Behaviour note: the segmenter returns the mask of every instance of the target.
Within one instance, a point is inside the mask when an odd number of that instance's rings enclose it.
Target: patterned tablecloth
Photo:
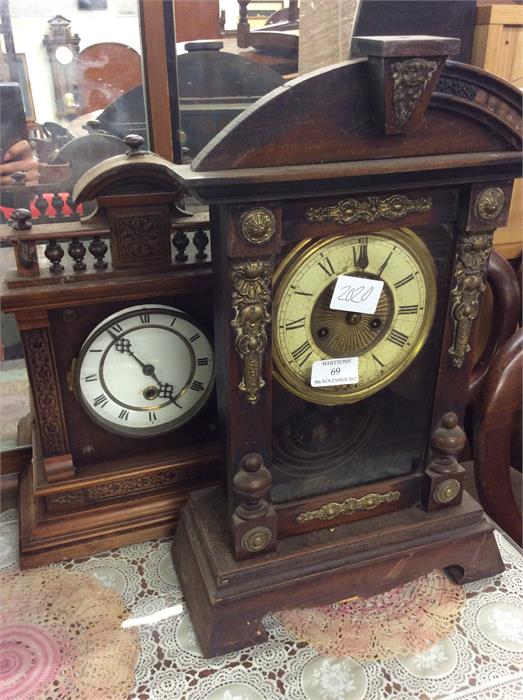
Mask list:
[[[202,659],[187,612],[179,613],[160,622],[139,626],[141,652],[136,671],[136,686],[130,698],[134,700],[337,700],[433,700],[446,698],[476,700],[523,700],[523,556],[504,536],[496,535],[507,570],[500,576],[466,585],[467,601],[453,634],[422,654],[394,658],[382,663],[359,664],[349,657],[338,659],[320,656],[305,644],[296,644],[278,623],[268,616],[264,621],[271,635],[268,643],[210,660]],[[156,540],[117,549],[100,555],[55,565],[66,570],[89,572],[102,584],[118,590],[132,617],[143,617],[182,602],[182,594],[170,557],[170,541]],[[0,515],[0,568],[18,567],[18,524],[16,511],[10,510]]]

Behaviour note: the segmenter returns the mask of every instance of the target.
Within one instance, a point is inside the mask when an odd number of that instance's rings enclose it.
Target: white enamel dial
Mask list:
[[[195,415],[206,403],[214,384],[214,357],[211,343],[202,328],[183,312],[170,306],[153,304],[128,307],[106,318],[90,333],[82,347],[77,363],[75,377],[76,393],[88,414],[98,423],[112,432],[135,437],[147,437],[167,432],[179,427]]]

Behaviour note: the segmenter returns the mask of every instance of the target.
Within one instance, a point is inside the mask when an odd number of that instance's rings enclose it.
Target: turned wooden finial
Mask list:
[[[19,231],[26,231],[32,228],[31,214],[29,210],[22,208],[16,208],[12,213],[10,218],[13,222],[12,229]]]
[[[143,137],[137,134],[128,134],[123,140],[126,145],[129,146],[129,150],[125,154],[130,157],[134,156],[145,155],[146,151],[143,149],[144,141]]]
[[[238,503],[235,512],[237,516],[244,520],[250,520],[263,515],[267,512],[269,505],[265,498],[271,489],[271,476],[269,471],[264,465],[262,456],[258,453],[251,452],[244,456],[241,462],[240,467],[233,479],[233,490]]]
[[[433,471],[442,474],[448,474],[457,471],[459,465],[457,457],[464,447],[466,442],[466,437],[464,431],[458,424],[458,418],[456,414],[452,412],[448,412],[442,418],[439,426],[433,433],[431,437],[431,445],[433,452],[432,459],[429,466]]]
[[[15,185],[25,185],[26,183],[26,174],[21,171],[17,171],[11,174],[11,179]]]

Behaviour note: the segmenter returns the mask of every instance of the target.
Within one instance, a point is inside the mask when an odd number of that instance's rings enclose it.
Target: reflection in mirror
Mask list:
[[[6,223],[15,207],[29,209],[33,223],[61,223],[79,219],[81,213],[89,213],[89,204],[79,209],[74,206],[70,194],[77,180],[86,170],[108,157],[125,152],[127,148],[121,137],[135,130],[147,140],[142,84],[140,31],[137,0],[112,0],[108,3],[79,3],[75,0],[0,0],[0,100],[2,104],[2,124],[0,150],[0,279],[4,279],[12,263],[12,251],[9,246],[10,230]],[[28,381],[22,349],[14,317],[2,314],[0,352],[0,449],[4,451],[31,442]],[[128,105],[124,114],[117,106],[122,100]]]

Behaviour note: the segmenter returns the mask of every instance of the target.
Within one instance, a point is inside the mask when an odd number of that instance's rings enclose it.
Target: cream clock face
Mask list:
[[[354,402],[377,392],[403,372],[423,346],[433,321],[436,302],[436,285],[434,264],[428,249],[414,233],[407,229],[394,229],[360,236],[347,236],[303,242],[284,259],[275,274],[274,285],[275,318],[273,328],[275,375],[285,388],[307,401],[328,405]],[[375,312],[371,314],[330,309],[335,284],[340,275],[380,280],[384,283]],[[358,383],[316,388],[311,386],[311,369],[314,361],[342,357],[358,357],[359,371]]]
[[[165,305],[141,305],[127,308],[108,317],[91,332],[82,347],[77,363],[75,381],[76,393],[86,411],[96,422],[112,432],[135,437],[147,437],[167,432],[179,427],[190,419],[204,406],[214,385],[214,356],[210,340],[196,322],[180,310]]]

